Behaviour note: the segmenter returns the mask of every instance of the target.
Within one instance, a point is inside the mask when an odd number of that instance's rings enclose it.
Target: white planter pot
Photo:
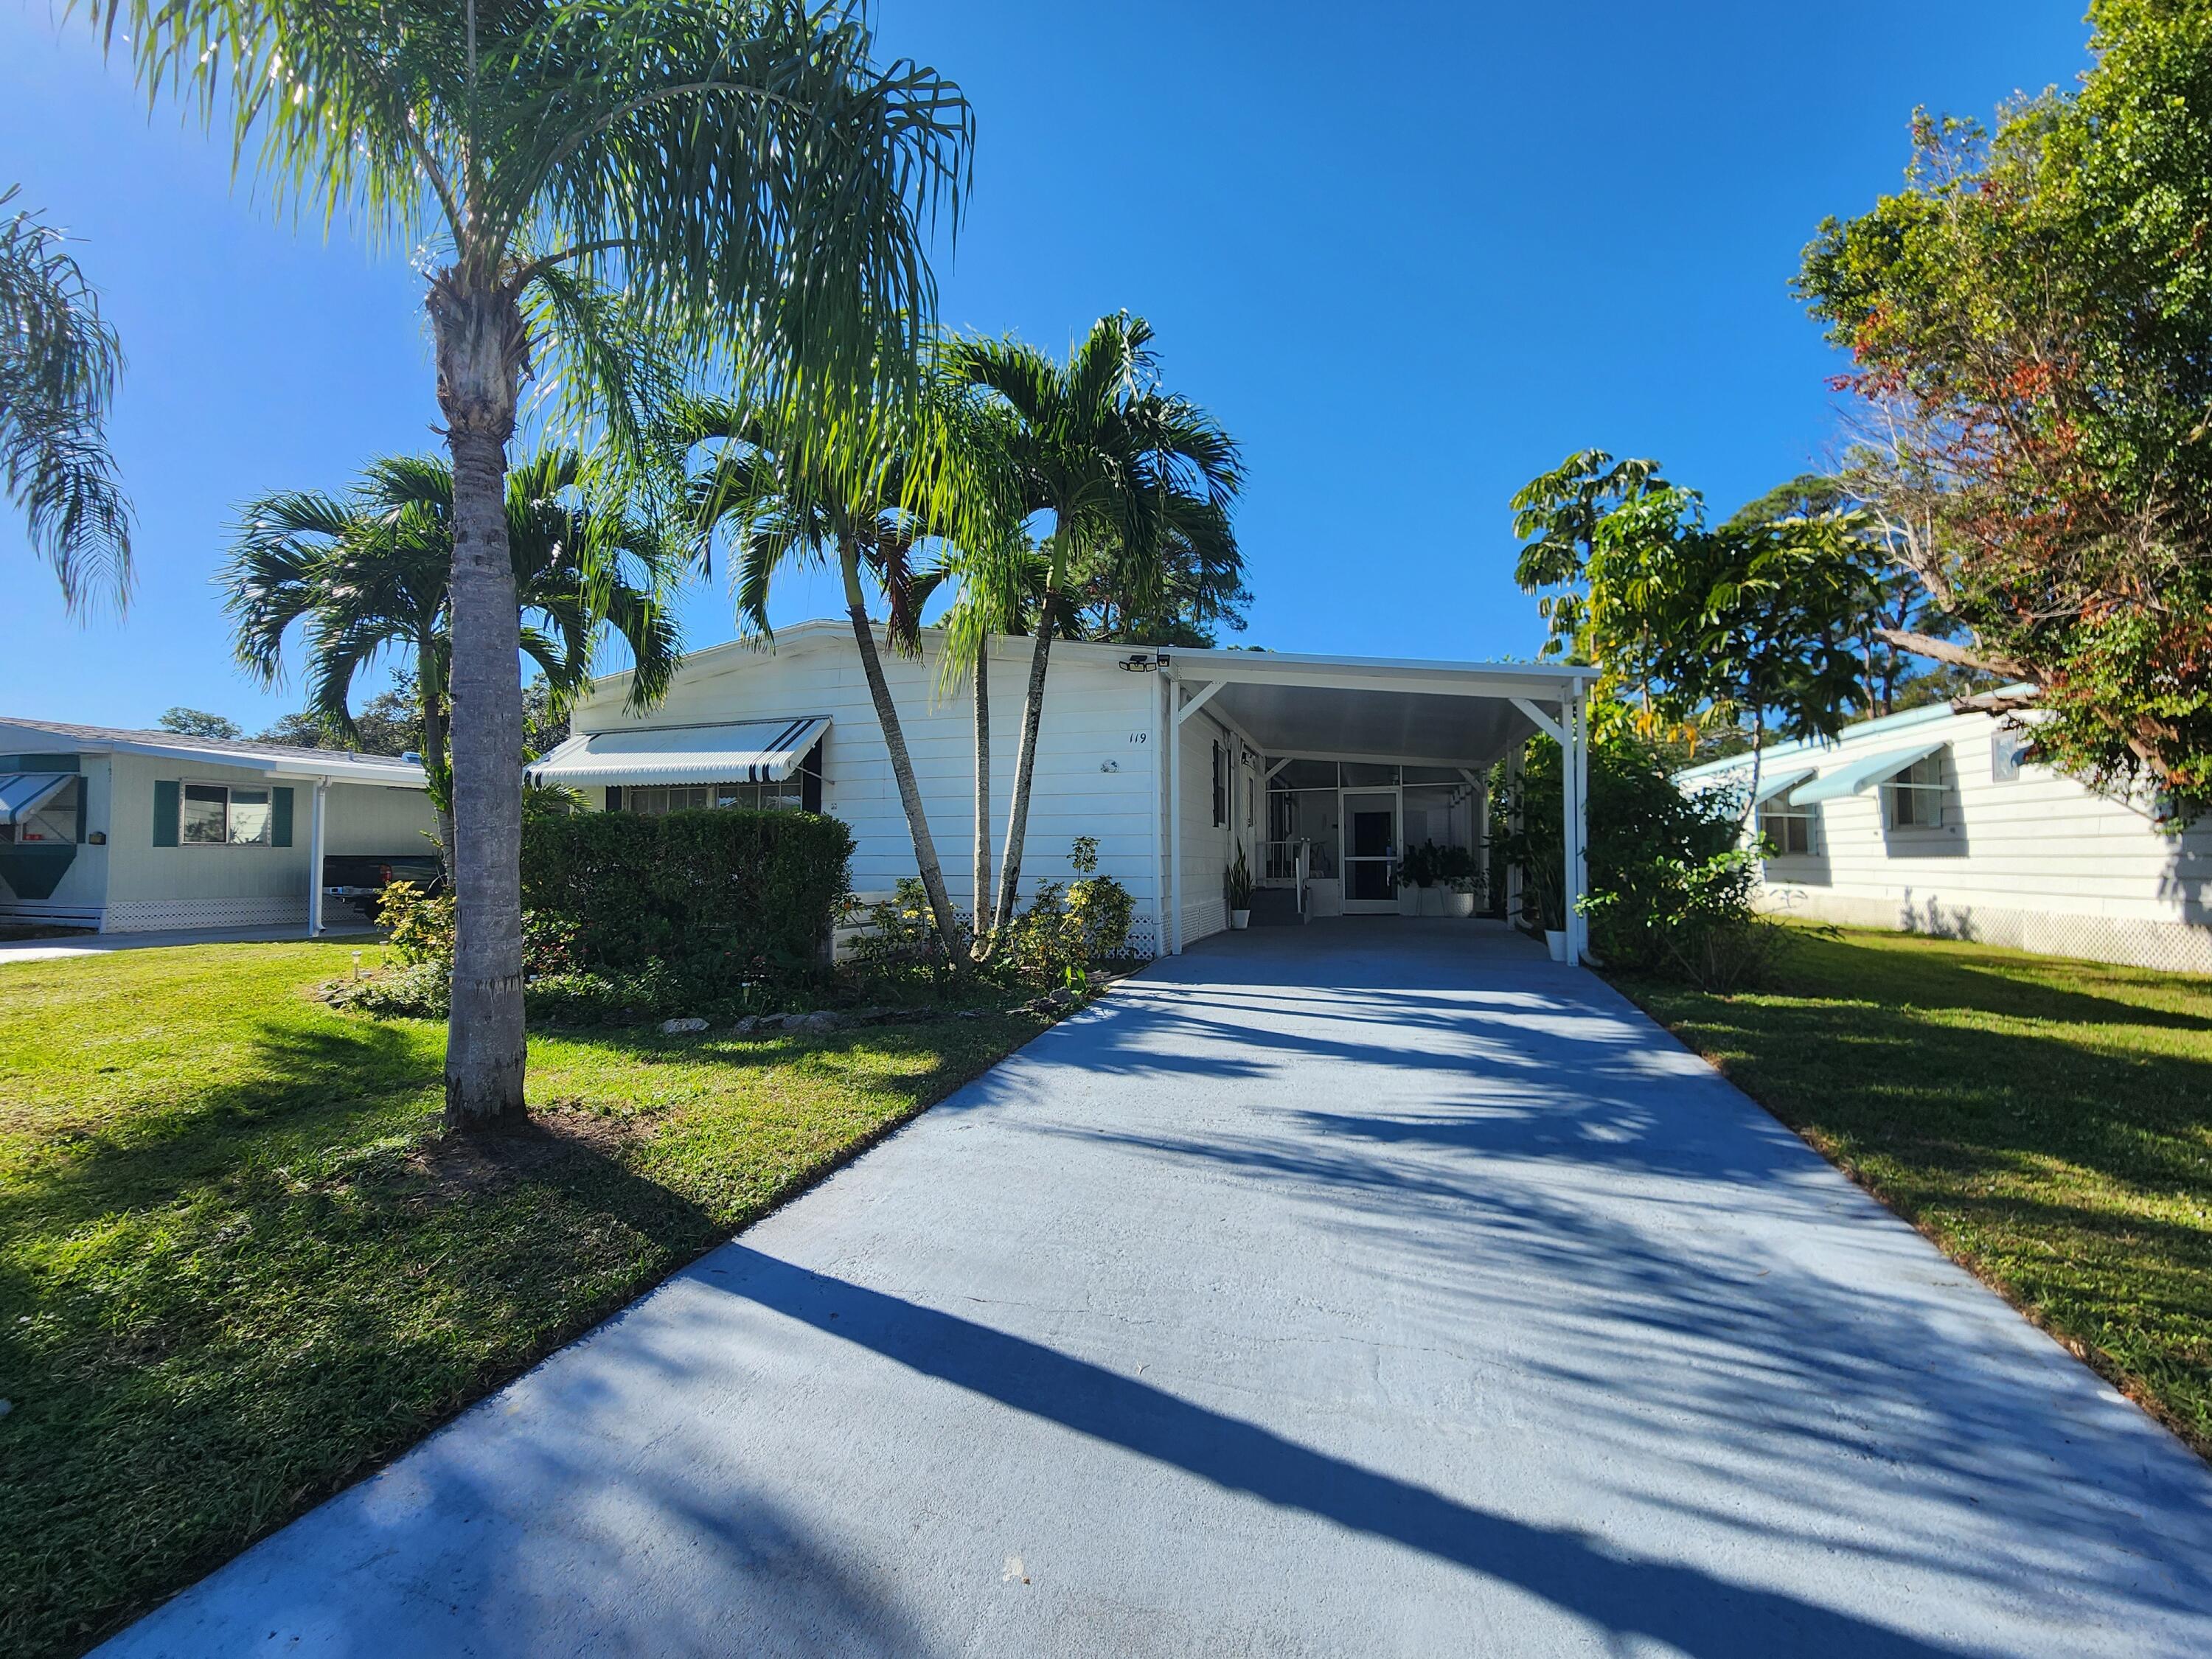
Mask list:
[[[1556,962],[1564,963],[1567,960],[1566,933],[1562,930],[1545,930],[1544,935],[1552,959]]]
[[[1231,912],[1231,923],[1232,929],[1242,930],[1249,927],[1251,912],[1248,909],[1237,909]]]
[[[1415,889],[1419,894],[1419,914],[1425,916],[1439,917],[1446,915],[1447,890],[1438,886],[1425,886]]]
[[[1474,906],[1474,893],[1447,890],[1444,894],[1444,915],[1456,918],[1467,918],[1473,916]]]
[[[1399,913],[1404,916],[1415,916],[1420,913],[1419,896],[1420,890],[1416,887],[1407,886],[1398,889]]]

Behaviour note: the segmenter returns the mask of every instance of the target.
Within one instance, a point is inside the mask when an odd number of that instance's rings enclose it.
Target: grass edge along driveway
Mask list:
[[[1616,986],[1801,1137],[2212,1461],[2212,980],[2126,966],[2045,957],[1919,935],[1793,927],[1777,966],[1759,988],[1723,998],[1661,981],[1616,975]]]
[[[441,1139],[442,1027],[416,1021],[376,1022],[329,1009],[311,991],[351,968],[353,946],[303,942],[150,950],[0,966],[0,1394],[14,1408],[0,1419],[0,1651],[19,1656],[74,1654],[372,1468],[981,1073],[1042,1027],[1039,1018],[1003,1013],[805,1037],[666,1037],[653,1029],[532,1035],[531,1127],[482,1144]]]

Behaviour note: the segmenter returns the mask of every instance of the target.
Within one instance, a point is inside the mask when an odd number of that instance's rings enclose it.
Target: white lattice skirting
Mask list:
[[[146,901],[107,905],[100,927],[106,933],[295,927],[304,931],[307,921],[306,898],[301,895],[195,900]]]
[[[2148,919],[2035,911],[1925,898],[1909,904],[1899,900],[1839,895],[1796,888],[1769,891],[1776,910],[1837,924],[1917,933],[2048,955],[2133,965],[2167,971],[2212,975],[2212,927]]]

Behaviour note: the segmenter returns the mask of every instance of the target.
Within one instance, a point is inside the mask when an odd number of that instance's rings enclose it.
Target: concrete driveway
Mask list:
[[[370,1480],[263,1544],[116,1641],[116,1654],[1426,1654],[1698,1656],[2203,1655],[2212,1651],[2212,1476],[2178,1443],[1589,976],[1475,924],[1381,921],[1224,937],[1126,986]]]

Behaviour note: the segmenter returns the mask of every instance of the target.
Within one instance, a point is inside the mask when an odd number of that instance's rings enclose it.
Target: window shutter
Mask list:
[[[623,810],[623,788],[617,786],[608,786],[605,789],[605,810],[611,813]]]
[[[180,810],[179,782],[173,781],[157,781],[155,784],[152,844],[156,847],[178,847]]]
[[[822,770],[823,744],[818,740],[801,763],[801,809],[806,811],[819,813],[823,807],[823,782]]]
[[[276,787],[272,791],[272,845],[280,848],[289,848],[293,844],[294,789],[285,787]]]

